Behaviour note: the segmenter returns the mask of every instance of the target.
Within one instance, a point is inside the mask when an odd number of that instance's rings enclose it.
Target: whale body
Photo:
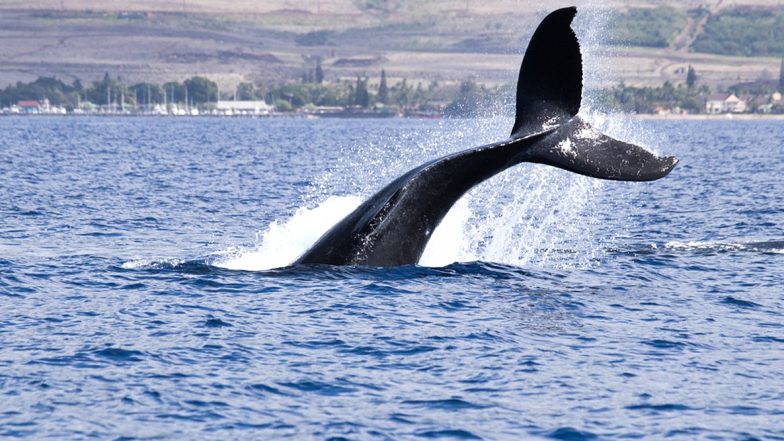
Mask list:
[[[570,25],[577,11],[575,6],[553,11],[540,24],[532,37],[523,59],[518,80],[515,121],[510,137],[505,140],[447,155],[416,167],[388,184],[330,229],[293,264],[393,266],[417,263],[435,229],[456,201],[474,186],[508,168],[523,162],[545,164],[595,178],[628,181],[652,181],[666,176],[678,162],[675,157],[660,157],[638,146],[614,139],[597,131],[577,115],[581,104],[582,86],[582,59],[578,40]]]

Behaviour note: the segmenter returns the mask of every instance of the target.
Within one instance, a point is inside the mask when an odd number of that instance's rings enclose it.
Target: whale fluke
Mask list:
[[[630,181],[651,181],[667,175],[678,162],[674,157],[659,157],[641,147],[614,139],[599,132],[577,116],[581,104],[582,82],[582,63],[578,39],[570,27],[577,8],[571,7],[554,11],[545,18],[535,32],[524,56],[518,81],[516,118],[510,139],[451,154],[424,164],[406,173],[380,190],[323,235],[295,264],[312,264],[390,266],[417,263],[435,229],[456,201],[474,186],[508,168],[523,162],[541,163],[595,178]]]
[[[651,181],[664,177],[674,168],[678,161],[676,157],[660,157],[639,146],[614,139],[598,131],[580,117],[575,117],[560,126],[546,138],[547,142],[539,143],[525,153],[530,156],[525,161],[549,165],[587,176],[602,179],[628,181]]]
[[[511,136],[520,137],[562,124],[578,113],[581,104],[582,86],[582,58],[578,39],[570,26],[577,11],[576,7],[568,7],[551,12],[540,24],[531,38],[522,62],[518,78],[516,98],[516,116]]]

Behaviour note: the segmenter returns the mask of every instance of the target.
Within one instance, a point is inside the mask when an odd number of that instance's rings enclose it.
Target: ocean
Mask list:
[[[392,268],[288,266],[327,229],[385,183],[431,158],[508,137],[510,118],[432,121],[403,119],[347,120],[192,118],[0,117],[0,437],[12,439],[460,439],[640,439],[784,440],[784,127],[780,121],[647,121],[588,114],[595,125],[610,134],[680,158],[680,164],[664,179],[649,183],[599,181],[540,165],[522,164],[476,187],[456,205],[435,233],[419,265]]]

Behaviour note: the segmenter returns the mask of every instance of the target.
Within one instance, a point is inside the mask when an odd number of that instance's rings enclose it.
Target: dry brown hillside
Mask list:
[[[672,47],[657,49],[601,45],[607,11],[666,5],[683,10],[706,5],[713,12],[738,5],[784,8],[784,0],[589,1],[445,0],[424,2],[411,0],[320,0],[308,1],[276,0],[139,0],[132,2],[113,0],[2,0],[0,8],[0,87],[18,81],[30,81],[39,76],[55,76],[67,81],[78,78],[87,83],[109,73],[133,81],[165,82],[201,73],[229,88],[245,80],[271,82],[299,76],[318,57],[322,57],[327,79],[360,75],[377,76],[383,67],[393,79],[458,81],[471,76],[485,82],[506,82],[514,80],[521,53],[533,28],[546,11],[575,2],[582,11],[576,24],[588,55],[589,80],[594,86],[624,81],[628,84],[659,84],[665,80],[682,81],[684,67],[693,63],[703,80],[714,85],[778,74],[779,59],[734,57],[690,53],[685,47],[701,24],[690,20]]]

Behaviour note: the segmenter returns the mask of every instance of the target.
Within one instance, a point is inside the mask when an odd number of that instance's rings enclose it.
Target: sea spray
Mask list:
[[[354,196],[334,196],[327,199],[315,208],[300,207],[289,219],[282,222],[274,221],[262,232],[257,237],[258,245],[249,249],[243,248],[231,248],[220,253],[216,257],[215,265],[226,269],[256,271],[284,267],[291,264],[301,255],[322,235],[331,227],[357,207],[361,202],[361,198]]]
[[[419,263],[428,266],[443,266],[454,262],[489,261],[519,266],[554,267],[571,267],[589,265],[600,252],[595,229],[596,196],[601,192],[602,182],[545,166],[530,164],[521,164],[494,177],[474,188],[452,208],[436,230]],[[324,175],[338,179],[316,178],[307,199],[311,201],[298,208],[290,218],[276,220],[259,232],[256,246],[248,248],[233,248],[223,251],[215,265],[231,269],[260,270],[289,265],[325,232],[380,187],[412,167],[450,152],[502,139],[511,122],[508,118],[497,117],[484,119],[444,121],[405,140],[389,139],[384,143],[374,138],[363,154],[361,146],[346,146],[341,158],[347,158],[332,166]],[[361,195],[345,195],[358,189]]]

